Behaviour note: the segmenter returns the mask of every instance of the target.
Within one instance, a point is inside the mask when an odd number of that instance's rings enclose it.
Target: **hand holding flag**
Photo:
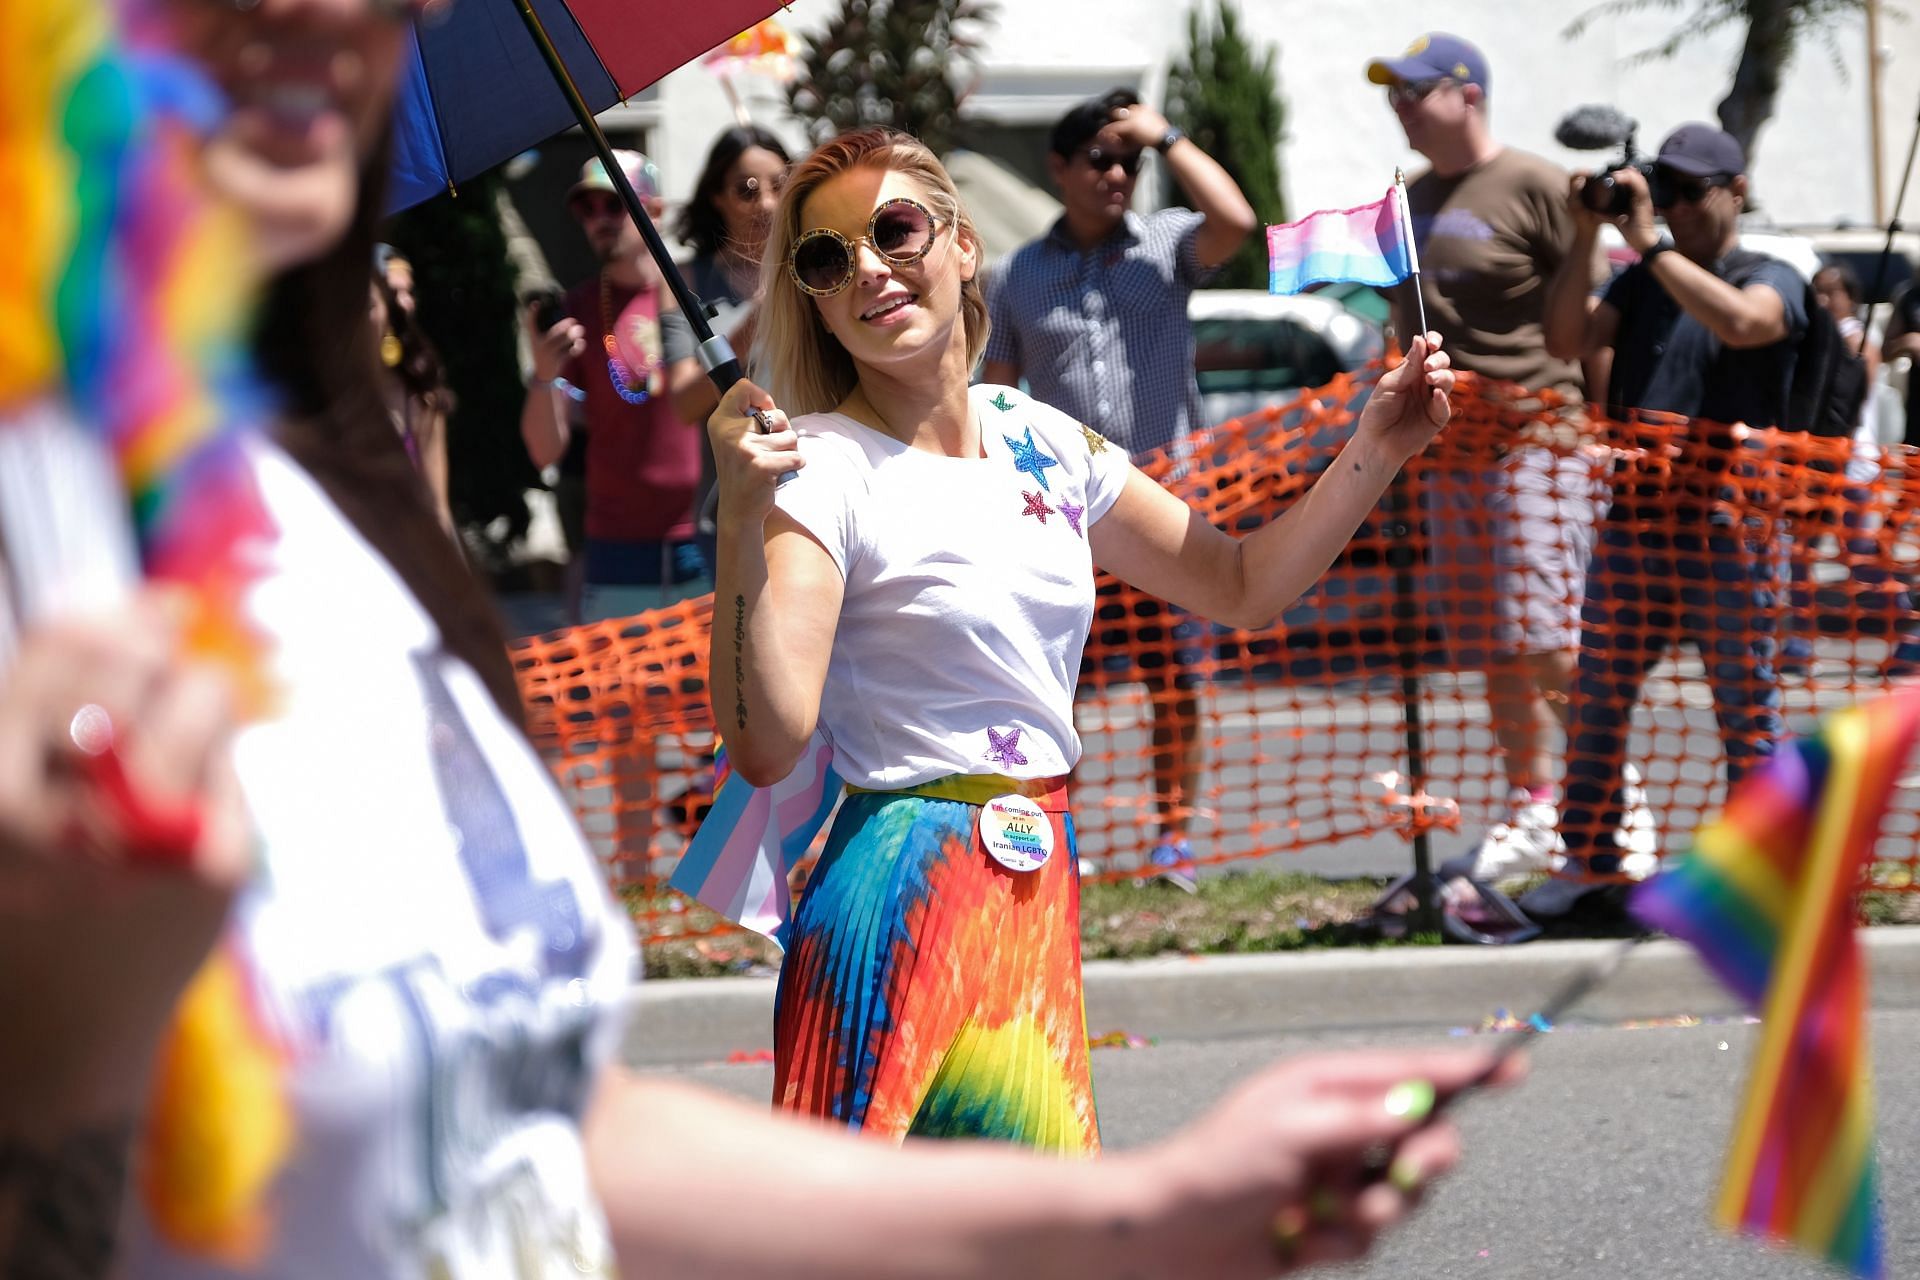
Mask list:
[[[1397,464],[1421,452],[1450,419],[1451,412],[1450,395],[1456,379],[1447,354],[1440,349],[1441,335],[1431,332],[1415,337],[1405,360],[1382,375],[1361,413],[1354,437],[1372,437]]]

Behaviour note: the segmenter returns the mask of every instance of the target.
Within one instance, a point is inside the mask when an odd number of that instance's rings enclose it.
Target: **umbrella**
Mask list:
[[[771,14],[779,0],[707,0],[695,5],[616,0],[466,0],[437,10],[443,20],[418,26],[395,113],[395,162],[390,179],[389,210],[399,210],[444,191],[576,124],[586,133],[696,335],[703,364],[722,393],[742,376],[738,361],[724,338],[713,335],[703,307],[687,286],[593,117]]]
[[[429,19],[418,28],[396,105],[395,159],[387,199],[394,212],[434,197],[576,124],[576,116],[529,29],[518,0],[462,0],[443,9],[444,21]],[[698,4],[647,3],[643,0],[533,0],[531,7],[592,114],[604,111],[757,23],[780,6],[776,0],[705,0]]]

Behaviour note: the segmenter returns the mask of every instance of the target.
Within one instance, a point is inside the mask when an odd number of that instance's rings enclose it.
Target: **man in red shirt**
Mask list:
[[[566,199],[601,263],[599,272],[566,294],[567,317],[542,333],[528,315],[534,370],[522,411],[522,433],[536,467],[556,463],[565,455],[574,430],[585,431],[585,543],[581,620],[622,617],[710,592],[712,579],[694,537],[693,503],[700,476],[699,427],[682,423],[672,412],[663,365],[659,317],[676,305],[598,158],[588,161]],[[660,210],[657,169],[637,151],[615,152],[631,185],[657,218]]]

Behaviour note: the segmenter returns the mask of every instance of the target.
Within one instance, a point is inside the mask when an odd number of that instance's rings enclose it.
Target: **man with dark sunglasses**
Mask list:
[[[1485,674],[1489,707],[1507,783],[1505,810],[1473,852],[1450,867],[1449,895],[1466,902],[1471,891],[1452,871],[1490,882],[1548,869],[1559,850],[1555,721],[1564,714],[1580,635],[1579,605],[1598,512],[1593,462],[1577,453],[1514,438],[1437,486],[1436,568],[1454,581],[1493,580],[1493,616],[1466,617],[1465,600],[1441,603],[1453,661]],[[1423,270],[1416,284],[1392,290],[1396,333],[1416,331],[1415,286],[1432,326],[1445,334],[1457,367],[1533,392],[1551,391],[1577,407],[1584,399],[1579,362],[1548,350],[1544,330],[1548,283],[1574,253],[1574,223],[1565,205],[1566,172],[1548,161],[1497,141],[1491,129],[1491,74],[1482,50],[1459,36],[1433,31],[1416,38],[1400,55],[1371,60],[1366,78],[1381,87],[1410,145],[1429,163],[1407,186],[1408,205]],[[1577,262],[1591,284],[1604,278],[1604,256],[1591,244]],[[1515,408],[1531,413],[1543,402],[1525,394]]]
[[[1070,413],[1137,459],[1165,447],[1184,454],[1189,436],[1207,426],[1195,375],[1195,347],[1186,307],[1191,293],[1235,253],[1258,223],[1254,211],[1229,173],[1130,89],[1117,89],[1073,107],[1054,126],[1047,163],[1065,209],[1047,234],[1023,246],[990,271],[987,285],[992,327],[983,367],[986,382],[1017,386],[1023,377],[1035,397]],[[1133,668],[1129,639],[1147,644],[1141,661],[1151,700],[1161,834],[1147,858],[1171,882],[1191,889],[1193,858],[1185,827],[1197,802],[1200,756],[1193,674],[1183,669],[1205,656],[1199,647],[1152,651],[1167,636],[1157,621],[1152,625],[1098,630],[1090,649],[1105,646],[1116,670]],[[1141,216],[1130,209],[1144,151],[1155,150],[1194,205]],[[1173,623],[1173,640],[1194,639],[1205,629],[1191,619]],[[1103,619],[1120,607],[1103,601]]]
[[[1799,344],[1808,327],[1807,284],[1790,265],[1738,247],[1738,220],[1748,193],[1743,150],[1736,138],[1710,125],[1692,122],[1673,131],[1661,144],[1650,181],[1634,168],[1611,175],[1631,196],[1630,210],[1618,217],[1595,213],[1581,199],[1584,177],[1569,183],[1578,252],[1592,248],[1604,222],[1613,222],[1640,259],[1614,279],[1594,306],[1585,277],[1564,266],[1552,286],[1546,332],[1551,349],[1596,361],[1608,375],[1591,393],[1617,419],[1648,410],[1695,419],[1676,435],[1649,428],[1647,453],[1624,459],[1614,478],[1613,505],[1590,564],[1562,831],[1568,854],[1564,874],[1521,901],[1535,915],[1564,915],[1592,886],[1586,874],[1611,875],[1623,869],[1616,844],[1622,809],[1622,770],[1631,714],[1648,671],[1669,649],[1689,640],[1701,650],[1727,762],[1729,784],[1771,751],[1783,725],[1773,662],[1782,613],[1773,522],[1727,482],[1740,471],[1742,446],[1724,424],[1776,426],[1786,421]]]

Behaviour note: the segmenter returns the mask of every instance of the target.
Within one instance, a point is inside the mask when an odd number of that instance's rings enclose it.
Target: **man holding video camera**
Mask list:
[[[1577,243],[1551,285],[1545,336],[1554,354],[1582,359],[1599,375],[1589,394],[1617,420],[1645,410],[1694,418],[1677,436],[1648,431],[1648,438],[1679,449],[1627,450],[1615,475],[1613,501],[1589,566],[1562,824],[1568,862],[1559,877],[1526,896],[1521,905],[1536,916],[1564,916],[1598,877],[1622,873],[1623,765],[1632,710],[1649,669],[1671,648],[1688,639],[1701,650],[1731,781],[1772,748],[1781,726],[1773,660],[1780,604],[1770,523],[1724,501],[1740,445],[1724,424],[1779,425],[1786,413],[1798,345],[1807,328],[1806,284],[1790,265],[1738,247],[1738,219],[1747,195],[1744,154],[1736,138],[1709,125],[1690,122],[1668,135],[1654,160],[1570,181]],[[1581,264],[1607,222],[1614,224],[1641,259],[1617,276],[1594,306]]]

